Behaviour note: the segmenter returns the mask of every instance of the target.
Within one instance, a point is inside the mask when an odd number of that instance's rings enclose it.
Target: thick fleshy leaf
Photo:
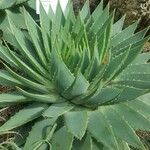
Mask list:
[[[54,81],[56,86],[60,92],[62,92],[68,88],[72,84],[74,80],[74,76],[73,75],[67,67],[63,61],[61,57],[58,53],[59,52],[57,52],[53,50],[52,55],[52,62],[51,66],[52,64],[51,71],[53,73],[55,73],[55,77]]]
[[[71,150],[73,141],[73,135],[70,133],[68,131],[66,127],[63,127],[61,128],[57,131],[55,133],[52,139],[52,150],[61,150],[59,149],[64,150]]]
[[[121,92],[121,91],[123,91],[118,88],[117,88],[105,87],[107,88],[98,89],[93,96],[88,99],[87,101],[85,100],[88,104],[95,104],[99,103],[97,104],[102,105],[109,102],[114,100]]]
[[[71,111],[73,112],[68,112],[65,114],[64,115],[65,123],[69,132],[70,132],[76,137],[79,139],[83,139],[82,138],[84,135],[86,131],[88,122],[88,115],[87,111]]]
[[[5,9],[10,7],[16,2],[13,0],[9,0],[11,1],[5,0],[1,0],[0,5],[0,9]]]
[[[56,118],[51,118],[53,119],[44,119],[35,123],[35,124],[32,128],[30,132],[28,137],[27,138],[26,142],[23,149],[24,150],[34,149],[38,147],[39,150],[45,150],[49,148],[50,148],[48,143],[46,143],[46,139],[48,135],[51,131],[53,127],[54,123],[55,125]],[[45,139],[45,143],[44,141]]]
[[[43,76],[41,76],[38,72],[34,71],[33,67],[31,70],[31,68],[28,64],[27,66],[27,63],[23,61],[16,55],[10,51],[11,58],[12,58],[15,63],[16,63],[18,69],[19,67],[20,71],[22,67],[23,68],[25,69],[23,71],[31,77],[37,81],[43,84],[43,82],[44,84],[46,79],[43,78]]]
[[[17,93],[8,93],[4,94],[0,94],[0,104],[8,104],[6,103],[10,104],[13,103],[11,104],[16,103],[26,102],[30,101],[30,100],[23,96]]]
[[[127,86],[126,88],[125,85],[122,91],[118,96],[118,97],[115,98],[114,101],[111,102],[113,103],[109,102],[112,104],[120,102],[123,102],[133,100],[140,96],[145,94],[145,93],[148,91],[137,88]],[[120,88],[120,86],[117,87]]]
[[[40,94],[33,92],[29,92],[22,89],[18,87],[17,88],[17,89],[20,93],[26,97],[27,97],[33,100],[34,101],[48,103],[55,103],[59,102],[64,101],[64,99],[58,95],[52,93],[50,94]]]
[[[89,86],[89,83],[86,79],[82,74],[82,73],[79,72],[76,77],[72,85],[65,91],[64,91],[63,95],[68,99],[71,99],[75,97],[85,93],[87,90]]]
[[[25,10],[24,12],[24,16],[27,28],[34,44],[38,57],[39,55],[40,62],[44,65],[46,65],[46,59],[43,52],[42,51],[43,47],[44,48],[42,44],[42,37],[41,32],[39,27],[32,18]]]
[[[29,62],[31,62],[31,63],[36,69],[43,74],[45,73],[45,70],[44,69],[37,61],[33,56],[29,50],[31,48],[32,48],[30,44],[29,46],[29,44],[25,38],[25,36],[20,30],[16,28],[12,21],[12,20],[9,19],[9,23],[11,30],[11,31],[13,34],[18,43],[21,47],[20,51],[28,58]]]
[[[124,26],[125,15],[120,19],[113,25],[112,30],[111,37],[115,36],[121,32],[122,32],[123,24]]]
[[[12,76],[13,77],[18,80],[18,81],[22,83],[22,86],[29,87],[34,90],[42,92],[46,93],[45,92],[47,93],[48,91],[45,86],[42,85],[37,83],[38,82],[36,82],[29,80],[26,78],[16,73],[6,65],[5,66],[8,71]]]
[[[150,95],[150,94],[146,94],[142,96],[139,97],[139,99],[138,97],[136,101],[129,101],[128,104],[130,107],[136,111],[137,111],[141,114],[146,118],[149,120],[150,120],[150,108],[149,110],[150,106],[149,100],[150,98],[149,99]]]
[[[120,115],[124,116],[124,119],[128,121],[128,122],[133,128],[139,130],[137,129],[148,130],[150,131],[150,120],[147,119],[149,118],[147,118],[137,110],[132,108],[128,103],[123,104],[115,105],[114,108]]]
[[[6,70],[2,70],[1,68],[0,73],[0,82],[1,86],[3,83],[3,85],[12,86],[18,86],[23,84],[17,80],[10,75]]]
[[[55,13],[54,17],[52,17],[53,21],[52,19],[53,24],[53,28],[57,34],[58,31],[59,33],[59,31],[62,25],[63,27],[65,22],[65,17],[61,6],[59,0],[58,2]],[[51,9],[48,10],[51,11]],[[52,12],[51,14],[53,14]]]
[[[137,26],[137,22],[135,22],[135,23],[126,28],[121,32],[112,38],[111,42],[111,46],[114,47],[116,46],[120,43],[124,41],[133,35],[133,33],[134,33]]]
[[[105,79],[107,81],[112,79],[117,73],[121,69],[122,65],[124,65],[125,62],[129,54],[130,49],[131,47],[130,46],[126,48],[125,52],[122,53],[114,58],[111,59],[107,68],[105,72],[103,77],[105,82]]]
[[[74,140],[73,149],[74,150],[93,150],[92,139],[90,135],[91,134],[86,134],[84,138],[83,137],[81,141],[79,140]]]
[[[93,112],[90,115],[88,126],[88,130],[91,134],[93,138],[94,137],[98,142],[103,143],[103,144],[109,146],[107,147],[113,150],[119,150],[118,147],[117,143],[116,138],[112,129],[112,128],[106,118],[104,114],[103,114],[99,111],[98,110]]]
[[[63,103],[55,104],[51,105],[43,114],[44,117],[58,117],[66,113],[72,109],[73,109],[74,106],[72,104],[65,102],[67,103]]]
[[[8,51],[7,48],[1,45],[0,46],[0,55],[1,59],[2,59],[8,63],[13,66],[18,67],[17,65],[11,57],[11,56]]]
[[[127,39],[124,41],[120,43],[115,47],[114,46],[113,51],[116,51],[117,52],[121,49],[127,46],[128,45],[134,45],[140,41],[140,40],[144,38],[145,34],[146,34],[148,29],[145,29],[137,33],[132,35],[129,39]]]
[[[89,19],[90,14],[89,1],[90,0],[87,0],[84,5],[81,11],[80,10],[80,14],[81,20],[86,21],[87,19],[88,17]]]
[[[128,123],[119,113],[120,112],[116,112],[114,108],[113,110],[111,106],[107,107],[109,108],[103,109],[103,113],[105,114],[108,121],[112,127],[112,129],[115,135],[116,136],[121,139],[134,146],[138,148],[144,149],[144,147],[142,143],[131,126]]]
[[[109,5],[106,5],[108,6],[104,9],[103,13],[98,17],[100,18],[97,18],[97,19],[92,25],[90,29],[93,33],[97,33],[101,28],[102,27],[104,22],[108,19],[109,15]]]
[[[41,29],[43,42],[45,50],[45,55],[47,58],[48,60],[50,56],[50,45],[49,41],[50,39],[49,34],[51,31],[50,32],[51,25],[51,21],[49,17],[45,11],[41,3],[40,6],[40,19]]]
[[[137,56],[133,62],[132,61],[131,65],[135,65],[144,64],[148,62],[149,59],[150,61],[150,53],[142,53],[138,55]]]
[[[103,10],[103,0],[101,0],[101,1],[97,7],[92,14],[92,17],[95,19],[93,20],[97,20],[100,15],[102,14]]]
[[[42,112],[47,108],[47,105],[45,104],[37,103],[33,103],[35,104],[31,104],[18,112],[13,116],[5,123],[0,127],[0,131],[1,133],[6,132],[12,129],[16,128],[29,122],[41,116]]]
[[[103,144],[93,139],[92,142],[92,150],[103,150],[104,146]],[[109,149],[108,146],[107,149]]]
[[[29,136],[29,132],[31,131],[33,124],[34,126],[34,121],[32,121],[20,127],[17,135],[14,136],[14,142],[17,143],[18,147],[22,147],[26,142],[27,137]]]

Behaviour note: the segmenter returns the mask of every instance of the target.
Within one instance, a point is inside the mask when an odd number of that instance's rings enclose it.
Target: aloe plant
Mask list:
[[[12,105],[19,104],[24,106],[19,111],[0,127],[0,133],[4,134],[10,131],[19,131],[22,137],[16,136],[14,141],[17,145],[24,150],[49,150],[47,149],[57,150],[129,150],[131,145],[142,150],[147,149],[136,134],[135,129],[150,130],[150,106],[149,102],[150,82],[150,66],[149,62],[150,57],[150,53],[141,53],[142,47],[149,37],[144,37],[148,29],[135,33],[137,22],[124,29],[123,27],[125,16],[116,22],[114,22],[114,12],[109,13],[109,5],[103,9],[102,1],[91,15],[89,7],[89,1],[87,1],[77,16],[74,15],[72,2],[68,3],[66,10],[63,14],[59,3],[55,14],[50,7],[48,15],[41,6],[40,11],[40,25],[37,24],[25,9],[23,14],[28,32],[26,33],[17,28],[10,17],[9,19],[10,31],[13,37],[16,49],[12,51],[5,41],[5,46],[0,45],[0,58],[3,60],[6,70],[0,70],[0,84],[12,87],[12,92],[0,94],[0,104],[1,108]]]

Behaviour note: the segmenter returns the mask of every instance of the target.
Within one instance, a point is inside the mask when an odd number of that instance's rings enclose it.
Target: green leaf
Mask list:
[[[0,55],[1,59],[2,59],[8,63],[13,66],[18,67],[17,65],[11,57],[11,56],[8,51],[7,48],[1,45],[0,46]]]
[[[87,111],[71,111],[73,112],[68,112],[65,114],[64,115],[65,123],[69,132],[70,132],[76,137],[79,139],[83,139],[82,138],[84,135],[86,131],[87,127],[88,120],[88,116]]]
[[[145,90],[149,90],[150,85],[150,81],[134,80],[135,79],[131,80],[127,80],[119,81],[116,83],[124,86],[128,86],[127,87],[129,86],[141,89]]]
[[[92,142],[92,150],[103,150],[104,146],[102,143],[100,143],[97,141],[93,139]]]
[[[81,56],[80,60],[77,60],[78,65],[77,66],[78,71],[81,70],[81,73],[84,73],[89,63],[90,57],[89,59],[90,55],[89,57],[89,53],[87,49],[87,48],[84,47],[83,52]],[[76,54],[77,55],[80,55],[78,54],[77,53],[76,51]],[[76,58],[75,56],[74,60]],[[78,62],[79,62],[79,63],[78,64]],[[79,74],[80,76],[80,73]]]
[[[90,134],[86,134],[82,139],[81,141],[77,140],[75,140],[73,146],[73,150],[93,150],[92,142],[92,138],[91,138]]]
[[[54,19],[54,27],[57,32],[59,32],[59,31],[62,25],[63,27],[65,22],[65,17],[62,9],[59,1],[58,0],[58,4],[57,5],[55,14]]]
[[[58,95],[57,95],[53,93],[44,94],[34,93],[33,91],[31,92],[26,91],[22,89],[19,87],[17,87],[17,89],[20,93],[26,97],[27,97],[33,100],[34,101],[48,103],[56,103],[64,101],[64,99]]]
[[[150,120],[150,112],[149,114],[150,111],[149,98],[147,98],[145,99],[149,102],[147,103],[145,103],[144,100],[143,96],[141,97],[139,97],[136,101],[132,101],[128,102],[128,105],[133,109],[136,111],[137,111],[141,114],[146,118],[149,120]]]
[[[124,26],[125,15],[115,23],[114,24],[112,28],[111,38],[112,37],[113,37],[120,33],[121,31],[122,33],[123,24]]]
[[[45,11],[41,3],[40,5],[40,22],[42,34],[43,43],[44,43],[45,52],[47,59],[50,57],[50,45],[49,41],[50,39],[49,34],[51,31],[50,32],[51,25],[51,21],[49,17]]]
[[[133,100],[142,95],[146,93],[146,90],[144,90],[137,88],[126,86],[128,87],[123,86],[124,87],[122,91],[119,96],[115,99],[114,100],[112,103],[109,104],[114,104],[115,103],[128,101]],[[122,86],[117,86],[119,87],[117,88],[122,88]]]
[[[139,129],[146,130],[150,131],[150,120],[147,119],[149,118],[147,118],[142,114],[137,110],[139,109],[134,109],[131,107],[130,106],[128,103],[123,103],[125,104],[114,105],[114,109],[122,116],[123,116],[125,120],[127,120],[130,125],[135,129],[137,130]]]
[[[65,64],[60,55],[61,54],[57,54],[59,53],[55,51],[57,50],[53,50],[52,53],[51,67],[52,65],[51,70],[52,73],[56,73],[55,76],[54,81],[55,85],[58,89],[58,91],[62,92],[68,88],[73,82],[74,81],[74,77],[72,73],[71,73],[69,69]]]
[[[15,2],[15,0],[1,0],[0,3],[0,9],[5,9],[11,7]]]
[[[20,8],[16,6],[16,7],[13,8],[13,7],[9,9],[6,9],[7,18],[6,16],[6,18],[9,26],[9,20],[7,19],[11,18],[11,19],[14,23],[16,26],[17,27],[24,29],[26,29],[24,18],[22,14],[21,15],[21,11]]]
[[[105,42],[102,44],[102,47],[101,46],[101,43],[99,43],[99,45],[100,47],[99,46],[100,51],[99,53],[100,55],[100,60],[101,64],[105,64],[105,58],[106,60],[106,64],[109,63],[109,58],[111,54],[112,53],[110,48],[108,47],[110,47],[111,37],[112,28],[114,17],[115,12],[112,12],[112,13],[104,23],[104,25],[103,23],[101,29],[100,27],[97,33],[98,38],[98,42],[100,39],[100,42]],[[101,33],[105,32],[104,35]],[[100,48],[101,48],[102,48],[101,50]]]
[[[107,68],[103,76],[103,80],[106,81],[108,81],[112,79],[117,73],[121,69],[122,65],[124,65],[125,62],[129,54],[130,48],[131,48],[130,46],[126,48],[125,52],[122,53],[114,58],[111,59]]]
[[[108,120],[108,121],[112,127],[113,130],[115,135],[119,138],[134,146],[138,148],[144,149],[144,147],[140,140],[133,129],[128,123],[119,113],[120,112],[116,112],[115,109],[114,109],[110,106],[108,107],[104,109],[103,108],[103,112],[106,116]]]
[[[29,136],[29,132],[30,132],[34,123],[34,121],[32,121],[24,125],[19,128],[18,134],[14,135],[14,141],[17,145],[17,146],[21,148],[26,142],[27,137]]]
[[[43,84],[44,82],[45,84],[46,79],[45,79],[38,73],[32,68],[23,61],[18,57],[16,56],[18,55],[16,55],[10,51],[9,50],[11,57],[15,63],[16,63],[19,68],[20,69],[24,68],[24,70],[23,71],[31,77],[37,81]]]
[[[45,70],[37,61],[34,57],[29,50],[30,50],[31,47],[30,42],[29,44],[25,38],[25,36],[19,29],[18,30],[10,19],[9,20],[9,24],[11,29],[11,33],[12,32],[14,36],[21,48],[20,50],[22,54],[24,54],[31,63],[41,74],[45,74]]]
[[[122,81],[132,81],[130,82],[135,81],[141,81],[145,82],[145,81],[149,82],[150,80],[150,74],[145,74],[141,72],[141,74],[139,71],[139,74],[131,73],[127,74],[123,74],[121,75],[119,80]]]
[[[82,74],[80,71],[76,76],[76,77],[74,81],[71,86],[62,93],[64,97],[65,96],[67,99],[71,99],[75,97],[85,93],[87,90],[89,86],[89,83]]]
[[[35,149],[37,149],[35,148],[39,146],[38,150],[45,150],[49,148],[48,142],[47,144],[46,141],[44,143],[44,139],[45,141],[47,137],[50,132],[51,131],[54,124],[56,120],[56,118],[51,118],[53,119],[44,119],[35,123],[35,124],[32,128],[32,129],[29,134],[29,136],[28,136],[25,144],[23,150]]]
[[[43,52],[42,51],[43,47],[44,49],[42,42],[42,38],[41,31],[39,27],[32,18],[26,10],[24,10],[24,16],[27,28],[31,37],[32,41],[33,42],[38,56],[40,61],[43,65],[46,65],[46,59]]]
[[[31,104],[18,112],[13,116],[5,123],[0,127],[0,131],[1,133],[6,131],[6,132],[13,129],[25,124],[41,116],[42,112],[47,108],[47,105],[46,104],[36,103],[36,104],[34,103],[32,104]]]
[[[73,109],[74,106],[72,104],[65,102],[67,103],[63,103],[55,104],[51,105],[43,114],[44,117],[58,117],[66,113],[72,109]]]
[[[131,150],[128,144],[120,139],[117,139],[118,146],[120,150]],[[108,150],[108,148],[106,146],[102,149],[104,150]],[[110,148],[109,150],[111,150]]]
[[[139,53],[141,53],[143,47],[146,42],[148,41],[149,37],[147,37],[145,38],[140,40],[132,45],[131,48],[129,55],[123,67],[125,68],[128,64],[132,63],[132,61],[136,58]]]
[[[71,150],[72,148],[73,139],[73,135],[68,132],[66,127],[64,127],[60,128],[57,132],[56,131],[52,139],[52,150],[61,150],[59,149],[64,150]]]
[[[18,80],[18,81],[22,83],[23,86],[28,88],[29,87],[34,90],[42,92],[47,93],[48,91],[46,87],[40,84],[37,84],[39,83],[26,79],[28,78],[23,77],[23,74],[22,76],[16,73],[6,65],[5,66],[8,71],[12,76],[13,77]]]
[[[137,22],[134,23],[128,27],[126,28],[121,32],[115,36],[111,39],[111,45],[109,46],[113,47],[117,46],[119,44],[132,36],[137,26]]]
[[[118,51],[122,48],[127,46],[128,45],[134,45],[143,39],[145,35],[147,32],[148,28],[147,28],[143,30],[139,32],[138,32],[135,34],[131,36],[131,37],[120,43],[115,47],[114,46],[113,51]]]
[[[109,16],[109,3],[106,8],[105,8],[103,12],[99,17],[98,19],[97,17],[97,19],[92,25],[90,29],[90,31],[96,34],[97,32],[98,34],[98,32],[102,27],[104,23],[105,23]]]
[[[120,94],[122,90],[119,89],[119,88],[105,87],[107,88],[98,89],[93,96],[86,100],[84,101],[89,104],[95,104],[95,106],[98,102],[99,105],[102,105],[106,103],[111,101],[112,100],[113,100]]]
[[[112,128],[107,120],[104,115],[105,114],[102,114],[98,109],[97,111],[93,111],[90,115],[88,126],[88,130],[91,134],[91,136],[95,138],[98,142],[103,143],[103,144],[108,146],[110,149],[115,150],[119,150],[118,147],[115,135],[114,134]]]
[[[126,72],[130,73],[139,74],[139,73],[150,74],[150,72],[149,68],[150,64],[146,63],[143,64],[131,65],[130,65],[124,70],[123,74]],[[141,71],[142,71],[142,72],[141,73]],[[120,73],[120,75],[121,75],[121,74]]]
[[[0,73],[0,84],[11,86],[19,86],[23,84],[17,80],[10,75],[6,70],[2,70],[1,68]]]
[[[101,1],[92,14],[92,17],[95,19],[93,20],[97,20],[99,16],[101,16],[103,12],[103,0],[101,0]]]
[[[90,15],[89,1],[90,0],[86,0],[86,1],[81,11],[80,12],[80,16],[82,21],[85,22],[86,22]]]
[[[135,59],[131,64],[132,65],[137,65],[144,64],[148,62],[149,59],[150,61],[150,53],[142,53],[138,55],[137,56]]]
[[[29,0],[16,0],[15,4],[17,5],[25,2]]]
[[[150,93],[147,93],[147,94],[140,96],[138,99],[143,102],[147,105],[149,106],[150,105],[149,101],[150,95]]]
[[[2,104],[6,104],[9,103],[7,104],[16,103],[27,102],[31,101],[29,100],[25,97],[19,94],[20,93],[16,93],[12,92],[14,93],[9,93],[3,94],[5,93],[1,94],[0,95],[0,105]]]

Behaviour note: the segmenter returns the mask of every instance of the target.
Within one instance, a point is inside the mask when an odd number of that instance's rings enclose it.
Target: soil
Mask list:
[[[144,52],[146,52],[150,51],[150,42],[147,42],[144,46],[143,50],[144,48]]]
[[[74,10],[76,14],[77,14],[82,7],[83,7],[85,0],[73,0],[74,6]],[[90,0],[90,6],[92,12],[95,8],[96,8],[100,1],[101,0]]]
[[[145,147],[146,145],[149,150],[150,150],[150,132],[139,130],[136,132],[137,134],[141,139],[145,145]]]
[[[12,107],[9,107],[3,111],[1,113],[0,111],[0,116],[3,118],[0,118],[0,126],[7,120],[17,112],[19,107],[15,106],[10,106]],[[4,134],[6,135],[1,135],[0,138],[0,143],[4,141],[6,141],[13,135],[9,134]]]

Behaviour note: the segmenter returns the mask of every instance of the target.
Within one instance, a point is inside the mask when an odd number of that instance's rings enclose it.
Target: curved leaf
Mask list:
[[[69,132],[70,132],[76,137],[79,139],[83,139],[82,138],[84,135],[86,131],[87,127],[88,120],[88,116],[87,111],[71,111],[73,112],[68,112],[65,114],[64,115],[65,123]]]
[[[54,119],[44,119],[35,123],[35,124],[32,128],[32,129],[29,134],[29,136],[28,136],[25,144],[23,150],[36,149],[34,148],[40,147],[37,149],[44,150],[45,150],[49,148],[49,146],[47,142],[46,144],[46,139],[48,135],[52,129],[53,126],[56,120],[56,118],[52,118]],[[45,143],[44,141],[45,139]]]
[[[0,132],[2,133],[6,131],[8,131],[12,129],[16,128],[29,122],[41,116],[42,112],[47,108],[47,105],[45,104],[37,103],[33,103],[35,104],[31,104],[18,112],[13,116],[5,123],[0,127]]]
[[[66,113],[72,109],[73,109],[74,106],[73,105],[66,102],[67,103],[63,103],[55,104],[51,105],[45,112],[44,110],[43,116],[46,117],[58,117]]]
[[[73,141],[73,135],[66,130],[68,129],[64,126],[65,127],[60,128],[54,135],[52,139],[52,150],[61,150],[59,149],[64,150],[71,150]]]

